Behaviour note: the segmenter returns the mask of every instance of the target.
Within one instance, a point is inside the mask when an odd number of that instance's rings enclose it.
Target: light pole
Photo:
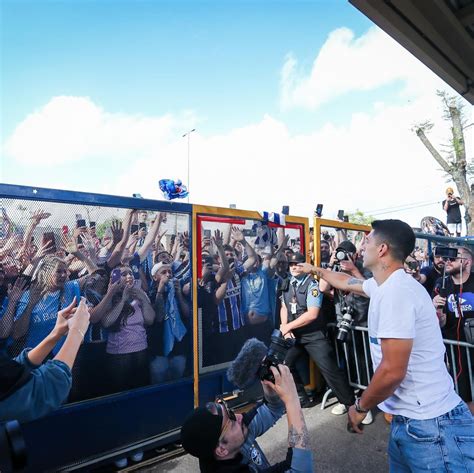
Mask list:
[[[188,192],[187,201],[189,203],[190,180],[190,137],[191,133],[196,131],[196,129],[192,129],[182,135],[183,138],[187,137],[187,175],[188,173],[187,180],[187,188]]]

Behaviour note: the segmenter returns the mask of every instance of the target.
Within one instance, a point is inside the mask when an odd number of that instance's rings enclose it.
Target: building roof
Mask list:
[[[474,0],[349,0],[353,5],[433,71],[468,101],[474,105]]]

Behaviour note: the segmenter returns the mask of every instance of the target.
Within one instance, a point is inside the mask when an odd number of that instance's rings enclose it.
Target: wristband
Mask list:
[[[355,404],[354,402],[355,409],[358,413],[365,414],[367,414],[368,413],[370,409],[365,409],[361,408],[360,403],[360,399],[359,397],[355,399]]]

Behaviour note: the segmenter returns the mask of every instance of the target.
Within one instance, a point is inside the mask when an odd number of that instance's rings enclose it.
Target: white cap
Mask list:
[[[151,275],[152,277],[163,267],[171,267],[171,265],[163,262],[158,262],[152,267],[151,271]]]

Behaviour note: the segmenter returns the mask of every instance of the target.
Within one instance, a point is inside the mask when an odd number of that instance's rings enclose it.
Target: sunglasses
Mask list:
[[[215,403],[209,403],[205,406],[212,414],[214,410],[218,413],[220,413],[221,417],[225,418],[224,411],[227,415],[227,419],[221,430],[219,438],[219,442],[221,441],[228,429],[231,424],[237,420],[236,416],[233,410],[227,406],[226,402],[222,398],[218,398]]]
[[[449,260],[450,262],[454,262],[459,258],[452,258],[442,257],[443,261],[445,261],[445,262]]]

